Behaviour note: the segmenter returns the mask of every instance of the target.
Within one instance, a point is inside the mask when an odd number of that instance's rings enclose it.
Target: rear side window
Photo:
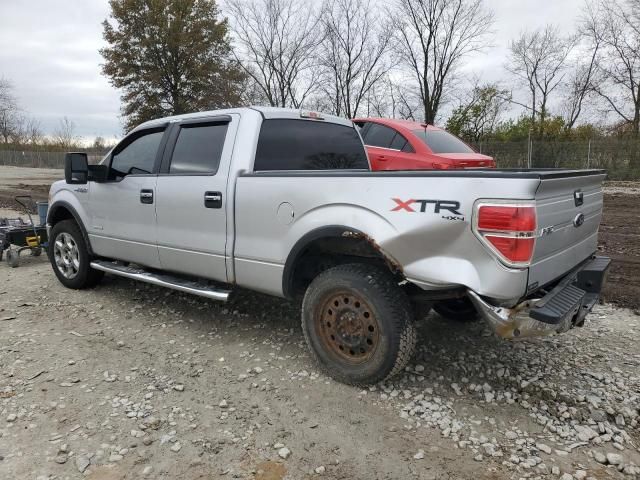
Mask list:
[[[339,169],[369,169],[366,153],[359,136],[355,128],[336,124],[313,121],[286,119],[272,119],[263,121],[258,142],[254,170],[258,171],[275,170],[316,170]]]
[[[400,151],[411,153],[413,152],[413,149],[409,143],[403,135],[397,132],[391,143],[389,148]]]
[[[181,127],[173,152],[169,170],[169,174],[195,174],[212,175],[217,172],[220,162],[227,130],[227,123],[222,124],[202,124],[185,126]]]
[[[153,173],[157,154],[165,129],[155,129],[134,134],[129,138],[125,139],[114,151],[111,162],[111,168],[110,175],[111,179],[123,177],[132,174],[148,174]]]
[[[369,127],[364,134],[363,140],[366,145],[387,148],[391,148],[391,144],[397,132],[393,129],[376,123],[371,123]]]
[[[460,139],[445,131],[441,130],[414,130],[413,133],[421,139],[429,148],[434,153],[473,153],[474,151]]]

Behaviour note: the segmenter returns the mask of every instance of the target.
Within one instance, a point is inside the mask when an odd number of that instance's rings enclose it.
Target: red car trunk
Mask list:
[[[367,148],[372,170],[416,170],[482,168],[496,168],[494,158],[475,152],[471,147],[455,136],[434,126],[406,120],[369,118],[354,119],[354,123],[360,127],[360,132]]]

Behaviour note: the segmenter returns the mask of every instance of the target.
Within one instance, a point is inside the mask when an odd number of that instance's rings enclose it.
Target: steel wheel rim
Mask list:
[[[315,326],[319,337],[325,349],[339,359],[353,365],[358,365],[369,361],[373,356],[380,341],[380,333],[379,324],[376,317],[368,303],[359,296],[350,291],[343,290],[330,293],[320,302],[321,306],[315,316]]]
[[[77,243],[71,235],[65,232],[58,234],[55,240],[53,253],[56,267],[63,276],[68,279],[72,279],[76,277],[79,271],[80,266],[79,251]]]

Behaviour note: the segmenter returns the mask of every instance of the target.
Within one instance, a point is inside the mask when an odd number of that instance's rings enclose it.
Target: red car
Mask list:
[[[369,156],[372,170],[414,170],[437,169],[496,168],[494,158],[476,152],[459,138],[441,129],[434,126],[406,120],[371,118],[359,118],[352,121],[358,126]]]

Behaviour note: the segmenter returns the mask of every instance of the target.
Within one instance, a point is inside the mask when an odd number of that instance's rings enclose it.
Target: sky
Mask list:
[[[51,133],[65,116],[75,123],[77,134],[87,140],[100,136],[110,139],[121,137],[123,133],[120,111],[119,93],[101,73],[102,58],[97,50],[104,46],[101,23],[108,15],[108,0],[0,0],[0,77],[7,79],[14,85],[14,92],[25,114],[37,118],[46,133]],[[505,80],[504,65],[510,40],[526,29],[534,29],[549,23],[557,24],[568,32],[572,30],[584,0],[485,0],[485,5],[495,12],[493,47],[466,59],[460,73],[466,76],[475,76],[484,81]]]

